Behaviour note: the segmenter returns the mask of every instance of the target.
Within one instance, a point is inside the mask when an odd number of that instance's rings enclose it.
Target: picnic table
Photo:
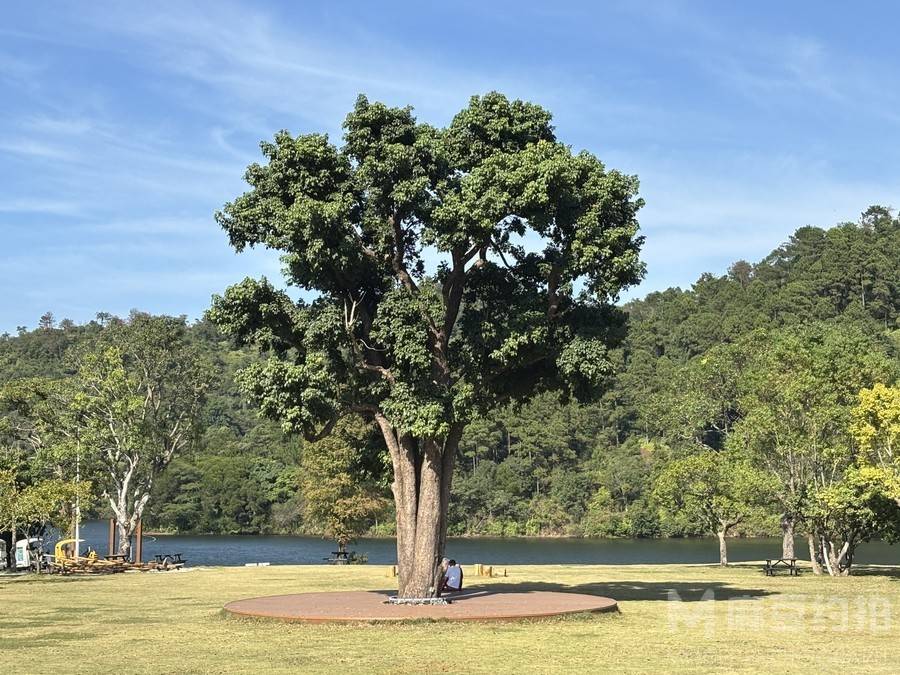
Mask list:
[[[325,559],[331,564],[349,564],[349,551],[343,550],[345,551],[338,551],[332,552],[332,557]]]
[[[797,565],[797,558],[781,558],[779,559],[767,559],[764,568],[764,573],[768,576],[773,576],[778,570],[783,569],[787,570],[790,576],[799,576],[800,571]]]
[[[182,553],[174,553],[172,554],[156,554],[155,559],[157,569],[161,568],[164,569],[168,569],[169,567],[178,568],[184,565],[185,561],[182,556]]]

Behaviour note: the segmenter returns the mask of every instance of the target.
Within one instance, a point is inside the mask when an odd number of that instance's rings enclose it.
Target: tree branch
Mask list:
[[[414,294],[418,294],[418,287],[406,268],[404,261],[406,243],[399,214],[396,213],[390,217],[389,221],[392,227],[394,242],[394,254],[391,261],[396,276],[407,289],[409,291]]]
[[[357,404],[348,407],[341,411],[328,421],[319,431],[315,432],[304,430],[302,435],[307,442],[316,442],[321,440],[328,436],[333,430],[336,425],[342,418],[355,413],[368,413],[376,416],[380,414],[379,410],[375,405],[361,404]]]
[[[369,362],[358,343],[361,343],[367,350],[374,351],[366,345],[365,341],[356,337],[353,330],[353,326],[357,319],[357,311],[361,308],[362,295],[359,300],[354,299],[348,292],[349,299],[344,300],[344,326],[349,339],[351,348],[358,361],[357,367],[363,370],[378,373],[388,381],[393,384],[396,380],[394,374],[387,368],[380,364],[374,364]]]
[[[547,317],[551,320],[555,318],[557,314],[559,302],[558,293],[558,288],[561,272],[561,268],[555,263],[553,263],[548,277],[548,302]]]

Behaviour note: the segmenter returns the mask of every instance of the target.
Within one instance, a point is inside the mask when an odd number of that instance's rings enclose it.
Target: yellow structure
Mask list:
[[[67,547],[72,546],[74,551],[74,544],[77,542],[82,542],[85,540],[67,539],[62,539],[55,544],[54,557],[55,562],[59,563],[65,560],[75,560],[75,555],[68,555]]]

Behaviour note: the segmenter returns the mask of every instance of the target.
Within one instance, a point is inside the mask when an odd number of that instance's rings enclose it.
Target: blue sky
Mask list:
[[[900,13],[886,3],[518,2],[126,3],[7,3],[0,35],[0,331],[34,325],[44,311],[83,322],[100,310],[123,314],[133,308],[199,317],[212,295],[248,275],[280,278],[277,257],[263,250],[235,255],[211,214],[243,190],[243,167],[258,158],[258,142],[284,127],[294,132],[326,131],[339,140],[341,121],[360,91],[392,105],[413,104],[420,119],[443,126],[473,93],[495,90],[540,103],[552,111],[560,140],[596,153],[608,166],[639,175],[647,205],[641,215],[648,275],[629,297],[674,285],[689,286],[703,270],[722,273],[735,258],[759,259],[802,224],[828,225],[855,218],[870,203],[894,204],[900,182],[900,56],[895,39]]]

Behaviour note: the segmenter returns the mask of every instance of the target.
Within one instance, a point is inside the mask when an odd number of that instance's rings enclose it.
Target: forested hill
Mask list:
[[[818,320],[827,320],[845,315],[856,321],[872,321],[885,330],[896,328],[900,309],[900,226],[886,208],[873,206],[865,212],[858,223],[845,223],[827,230],[809,226],[798,229],[789,240],[755,265],[742,260],[735,262],[724,276],[702,275],[690,290],[671,289],[648,296],[627,306],[631,321],[631,344],[637,348],[650,348],[659,356],[666,352],[677,358],[690,357],[754,329]]]
[[[702,393],[690,379],[690,366],[716,346],[743,340],[765,339],[765,332],[814,322],[837,323],[853,327],[879,341],[896,363],[900,346],[900,220],[883,207],[873,206],[863,213],[858,223],[844,223],[830,229],[803,227],[759,263],[736,261],[722,277],[704,273],[689,290],[672,288],[626,304],[628,335],[615,355],[620,367],[617,379],[598,404],[582,407],[560,406],[550,397],[540,397],[520,410],[509,410],[470,426],[464,447],[468,460],[453,486],[458,495],[452,507],[458,531],[504,533],[568,532],[587,535],[648,536],[700,533],[696,525],[658,507],[649,496],[655,478],[678,449],[680,431],[672,428],[684,419],[673,419],[672,407],[687,391],[696,407],[685,414],[701,425]],[[745,529],[776,532],[775,513],[769,519],[743,525]]]
[[[502,410],[469,426],[461,446],[451,510],[452,534],[581,534],[603,536],[651,536],[702,533],[703,527],[683,514],[660,508],[650,496],[656,478],[680,447],[666,412],[674,388],[686,386],[682,370],[715,347],[801,324],[837,322],[874,338],[896,362],[900,342],[900,221],[883,207],[870,207],[857,222],[826,229],[805,226],[758,264],[736,261],[723,277],[704,273],[689,290],[670,289],[624,305],[629,332],[613,354],[620,371],[598,404],[578,407],[543,394],[524,406]],[[204,437],[197,452],[174,460],[156,486],[148,519],[153,528],[202,532],[320,532],[324,526],[304,504],[304,444],[283,436],[276,425],[260,420],[240,399],[233,379],[237,369],[257,356],[234,348],[203,320],[188,327],[188,335],[213,365],[216,377],[206,408]],[[48,312],[37,329],[0,338],[0,383],[29,376],[65,377],[67,373],[66,351],[91,340],[115,317],[102,314],[85,326],[56,320]],[[773,512],[742,524],[743,531],[773,531],[777,514]],[[371,521],[381,534],[390,531],[393,515],[385,511]],[[387,492],[387,479],[372,474],[368,489]],[[367,472],[380,465],[369,460]]]

